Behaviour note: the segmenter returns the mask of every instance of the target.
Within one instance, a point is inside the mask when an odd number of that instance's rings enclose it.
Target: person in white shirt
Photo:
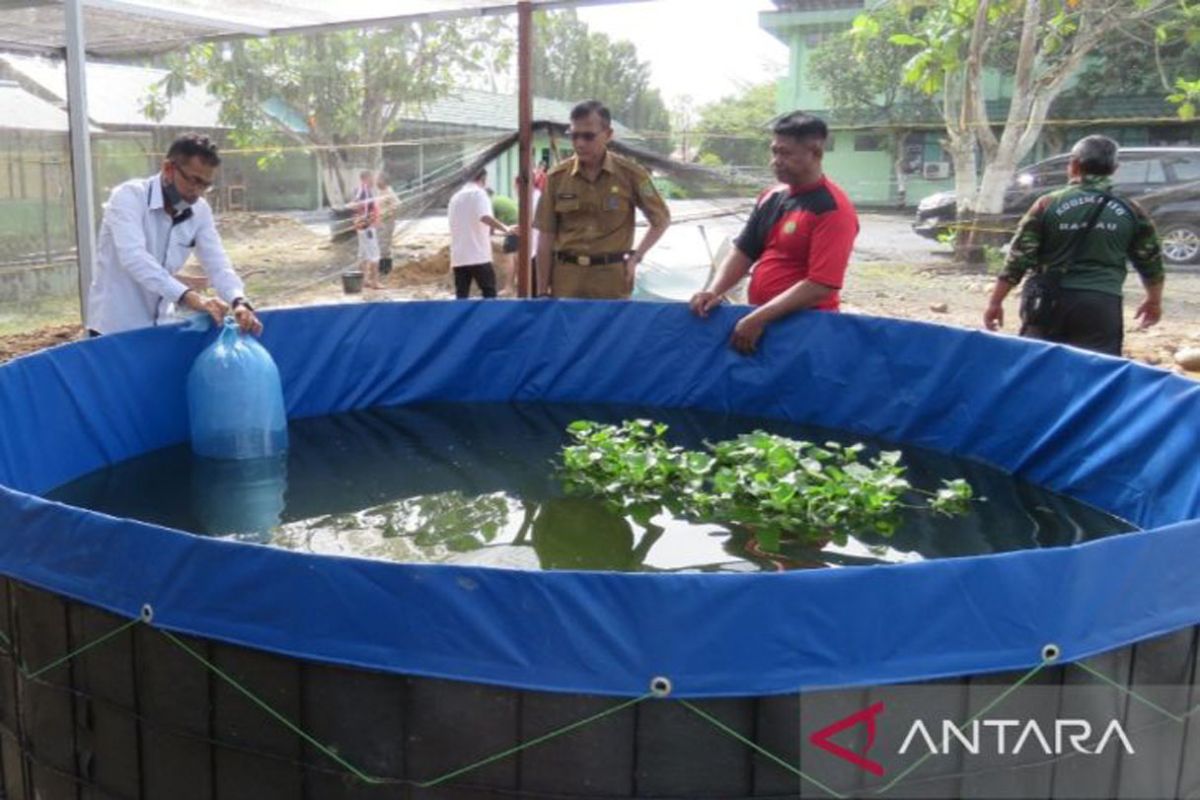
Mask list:
[[[539,243],[539,232],[537,228],[531,226],[530,231],[531,280],[530,287],[530,295],[534,294],[537,285],[537,254]],[[531,209],[536,209],[540,201],[541,191],[545,184],[545,174],[541,171],[539,183],[539,172],[535,171],[533,176],[532,187]],[[519,272],[514,254],[512,258],[513,263],[509,272],[510,285],[508,289],[513,297],[519,296]],[[506,236],[504,248],[506,253],[517,253],[519,245],[518,233],[514,232]],[[513,181],[514,195],[520,197],[520,176],[516,176]]]
[[[493,216],[491,202],[486,191],[487,169],[480,169],[472,180],[456,192],[450,200],[448,214],[451,240],[450,261],[454,278],[456,298],[465,299],[469,296],[472,280],[476,282],[484,298],[496,298],[496,277],[492,261],[491,231],[508,234],[511,230]]]
[[[159,324],[169,318],[173,305],[208,313],[219,326],[231,310],[242,331],[259,335],[262,325],[244,294],[244,284],[234,271],[215,228],[212,210],[202,196],[212,188],[220,162],[216,145],[203,135],[186,134],[172,142],[158,175],[127,181],[112,191],[102,219],[94,274],[87,300],[86,325],[91,335],[110,334]],[[218,296],[206,296],[175,277],[194,250]]]
[[[363,285],[369,289],[384,289],[383,285],[379,282],[380,247],[378,237],[378,226],[380,219],[380,209],[375,192],[375,175],[369,170],[362,170],[360,174],[360,184],[351,203],[354,214],[354,226],[356,231],[358,248],[357,253],[359,266],[364,276]]]

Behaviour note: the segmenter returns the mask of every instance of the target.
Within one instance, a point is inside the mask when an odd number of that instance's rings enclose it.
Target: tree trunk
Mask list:
[[[374,144],[367,147],[352,148],[349,152],[349,157],[341,150],[335,147],[317,147],[316,152],[320,168],[321,179],[328,204],[333,209],[345,208],[352,199],[359,183],[359,173],[363,170],[378,171],[383,168],[382,144]]]
[[[976,152],[973,139],[964,139],[957,141],[943,141],[943,147],[950,155],[954,170],[955,188],[959,213],[962,214],[973,209],[973,202],[977,188],[976,172],[977,168]]]
[[[977,160],[973,137],[963,137],[943,145],[950,154],[955,173],[955,189],[958,200],[957,208],[959,225],[954,237],[955,260],[960,263],[977,268],[986,264],[983,246],[979,239],[977,228],[979,223],[975,206],[975,201],[978,185],[976,176]]]
[[[892,138],[893,164],[897,189],[897,206],[902,209],[906,204],[907,187],[906,156],[906,146],[910,131],[893,131]]]

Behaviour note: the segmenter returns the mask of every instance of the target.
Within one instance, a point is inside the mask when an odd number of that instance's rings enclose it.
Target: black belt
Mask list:
[[[628,254],[624,253],[593,255],[579,254],[559,251],[557,255],[559,260],[583,266],[603,265],[619,263],[624,263]]]

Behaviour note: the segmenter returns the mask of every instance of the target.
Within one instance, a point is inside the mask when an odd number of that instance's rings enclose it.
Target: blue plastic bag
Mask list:
[[[187,387],[193,452],[201,456],[219,459],[251,459],[279,455],[287,450],[287,423],[278,368],[269,354],[253,337],[242,335],[232,317],[227,317],[216,341],[198,355],[189,373]]]
[[[283,454],[270,457],[238,460],[199,458],[194,460],[192,472],[192,509],[204,532],[214,536],[232,536],[240,540],[266,543],[270,541],[274,529],[281,524],[287,486],[287,456]]]

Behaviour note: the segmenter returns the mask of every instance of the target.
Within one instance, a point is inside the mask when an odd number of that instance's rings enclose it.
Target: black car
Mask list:
[[[1154,219],[1160,236],[1165,261],[1172,264],[1188,264],[1200,262],[1200,148],[1172,148],[1147,147],[1120,149],[1118,169],[1113,177],[1115,191],[1123,196],[1135,199]],[[1068,154],[1063,154],[1034,164],[1017,172],[1005,196],[1003,211],[997,222],[1003,227],[1014,230],[1017,222],[1039,196],[1067,185]],[[956,203],[954,191],[929,195],[919,203],[913,229],[927,238],[937,238],[950,231],[956,220]]]

